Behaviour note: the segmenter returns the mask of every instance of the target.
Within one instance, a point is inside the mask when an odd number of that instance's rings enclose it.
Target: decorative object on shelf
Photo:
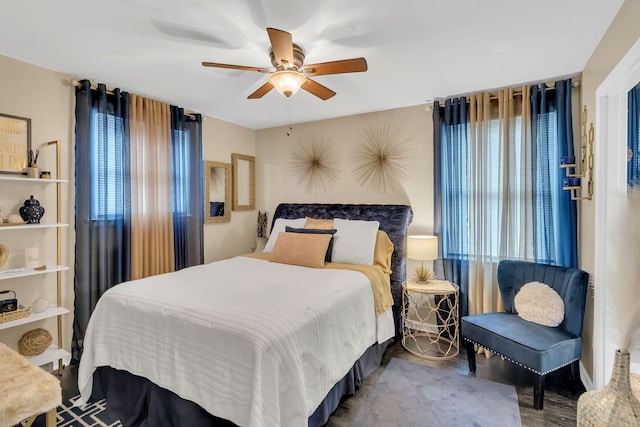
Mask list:
[[[332,144],[325,136],[314,134],[301,142],[297,149],[292,152],[290,166],[291,172],[297,180],[299,185],[305,188],[305,192],[310,192],[325,191],[335,183],[337,179],[339,170],[338,168],[339,160]]]
[[[37,161],[39,154],[39,149],[36,149],[34,153],[33,149],[28,151],[28,167],[26,168],[27,176],[30,178],[40,178],[40,170],[37,165]]]
[[[640,248],[640,224],[637,220],[637,213],[640,209],[640,187],[630,187],[627,194],[622,195],[618,204],[621,208],[613,221],[610,245],[616,253],[611,257],[615,261],[604,284],[608,287],[606,314],[608,335],[618,348],[615,353],[612,375],[610,381],[604,389],[592,390],[582,394],[578,400],[577,413],[578,426],[606,425],[637,426],[640,422],[640,402],[633,395],[630,383],[630,352],[640,350],[640,312],[637,308],[637,303],[640,298],[640,288],[638,284]]]
[[[31,150],[31,119],[4,114],[0,114],[0,141],[4,142],[0,146],[0,173],[23,174],[26,167],[28,167],[27,153]]]
[[[371,126],[364,130],[360,144],[353,156],[356,166],[354,170],[357,180],[361,186],[379,192],[399,189],[401,180],[406,180],[408,176],[408,162],[411,158],[410,151],[408,144],[410,138],[402,134],[399,126],[388,124],[378,127]]]
[[[33,356],[41,354],[52,344],[52,336],[46,329],[38,328],[37,329],[31,330],[22,335],[18,342],[18,352],[24,356]]]
[[[29,248],[25,248],[25,268],[29,269],[33,269],[39,265],[39,248],[37,247],[33,247]]]
[[[582,171],[578,172],[578,167],[575,156],[564,156],[560,158],[560,168],[565,169],[565,177],[563,180],[563,190],[571,191],[571,200],[591,200],[593,193],[593,178],[594,156],[593,148],[594,138],[594,128],[592,122],[587,133],[587,108],[585,104],[583,111],[582,119],[581,154],[581,163]],[[587,190],[586,194],[582,194],[582,182],[581,178],[586,178],[587,184]]]
[[[13,225],[14,224],[16,225],[23,224],[26,222],[20,217],[22,216],[15,214],[11,214],[13,215],[9,215],[8,219],[8,223]]]
[[[3,323],[18,320],[27,317],[31,314],[31,307],[26,307],[19,305],[16,311],[8,312],[3,312],[5,313],[0,312],[0,323]]]
[[[18,305],[15,291],[11,290],[4,290],[0,291],[0,295],[11,293],[13,294],[13,298],[3,299],[0,300],[0,312],[4,313],[16,311],[18,307]]]
[[[1,267],[5,264],[8,259],[9,255],[9,251],[7,247],[1,244],[0,245],[0,267]]]
[[[51,172],[49,171],[42,171],[40,174],[40,178],[43,179],[51,179]]]
[[[44,214],[45,210],[41,205],[40,207],[40,202],[31,195],[29,199],[25,201],[23,206],[19,210],[20,215],[24,221],[25,221],[29,224],[35,224],[40,223],[40,220]]]
[[[39,313],[43,312],[47,310],[49,306],[49,301],[43,298],[38,298],[32,303],[31,308],[32,312],[35,313]]]
[[[430,269],[424,267],[424,260],[431,261],[438,259],[438,243],[437,236],[417,235],[413,235],[407,237],[407,258],[418,260],[422,262],[421,266],[416,268],[412,275],[413,280],[422,283],[426,283],[436,279],[435,273]]]

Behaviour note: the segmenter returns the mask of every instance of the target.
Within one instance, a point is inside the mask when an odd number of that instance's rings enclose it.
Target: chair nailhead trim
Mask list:
[[[545,375],[558,369],[571,364],[580,358],[575,358],[567,363],[560,365],[547,371],[542,373],[528,366],[524,365],[519,362],[512,359],[494,350],[472,340],[466,337],[462,337],[466,341],[472,343],[486,349],[492,353],[500,356],[506,359],[515,364],[533,372],[539,375]]]

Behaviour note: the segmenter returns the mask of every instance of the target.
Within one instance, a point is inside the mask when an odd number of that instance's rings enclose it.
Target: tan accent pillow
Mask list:
[[[377,265],[381,267],[385,273],[390,274],[392,273],[391,266],[391,260],[394,249],[394,245],[388,236],[387,233],[381,230],[378,230],[374,249],[374,265]]]
[[[519,316],[525,320],[542,325],[552,327],[557,327],[564,319],[565,310],[564,307],[564,302],[559,294],[552,288],[544,283],[536,282],[529,282],[520,288],[514,299],[514,304]]]
[[[272,253],[271,261],[314,268],[323,268],[325,264],[325,256],[332,234],[305,234],[289,232],[281,232],[276,241]]]
[[[304,227],[304,228],[319,229],[334,229],[334,219],[318,219],[314,218],[306,217],[306,221]]]

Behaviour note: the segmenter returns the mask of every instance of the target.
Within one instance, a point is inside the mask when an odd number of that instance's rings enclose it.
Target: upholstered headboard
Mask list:
[[[394,251],[392,258],[391,290],[394,301],[394,316],[396,327],[396,335],[400,333],[401,323],[400,319],[401,297],[401,285],[406,279],[406,241],[408,226],[412,222],[413,216],[411,207],[406,205],[378,205],[356,204],[316,204],[282,203],[276,209],[273,215],[272,224],[278,218],[292,219],[306,217],[326,219],[339,218],[357,220],[363,220],[378,221],[380,224],[379,228],[387,233],[394,245]]]

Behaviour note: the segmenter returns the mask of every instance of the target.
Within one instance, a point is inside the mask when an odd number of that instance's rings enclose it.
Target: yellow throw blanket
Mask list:
[[[362,273],[369,279],[373,293],[376,315],[379,315],[388,309],[393,305],[393,300],[390,289],[390,275],[384,272],[380,266],[376,265],[363,265],[339,263],[327,263],[324,268],[335,269],[349,270]],[[241,255],[243,256],[270,261],[271,257],[270,253],[259,252],[261,253],[252,253]]]

